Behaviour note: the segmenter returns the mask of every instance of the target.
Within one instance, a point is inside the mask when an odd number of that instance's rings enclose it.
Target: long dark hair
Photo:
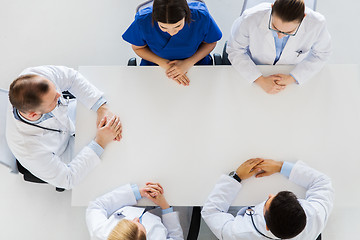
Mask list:
[[[176,23],[185,18],[185,22],[189,24],[191,21],[191,13],[188,5],[186,0],[154,0],[153,4],[153,8],[152,17],[153,22],[159,22],[163,23],[172,24]]]

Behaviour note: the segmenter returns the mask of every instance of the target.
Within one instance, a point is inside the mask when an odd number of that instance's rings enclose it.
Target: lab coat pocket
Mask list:
[[[295,56],[293,57],[297,60],[295,60],[297,63],[300,62],[308,55],[309,51],[308,49],[300,49],[296,51],[295,51],[293,55]]]

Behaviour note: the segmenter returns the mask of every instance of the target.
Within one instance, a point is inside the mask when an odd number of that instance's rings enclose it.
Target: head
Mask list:
[[[296,196],[291,192],[287,191],[283,191],[275,195],[270,195],[264,206],[264,215],[266,223],[267,230],[269,230],[277,237],[283,239],[287,239],[292,238],[296,236],[301,232],[302,232],[306,225],[306,215]]]
[[[139,222],[139,218],[136,218],[131,221],[126,219],[121,220],[115,227],[110,234],[107,240],[146,240],[146,231],[143,225]]]
[[[153,22],[157,22],[158,25],[161,30],[170,34],[171,36],[175,35],[184,27],[185,23],[191,23],[191,13],[188,5],[186,0],[154,0],[153,5],[153,9],[152,16]]]
[[[10,86],[9,93],[9,99],[12,105],[22,113],[31,115],[35,114],[39,115],[50,112],[56,107],[58,98],[62,95],[56,91],[56,86],[49,80],[43,77],[36,75],[29,74],[21,76],[14,80]]]
[[[290,34],[294,34],[297,30],[306,14],[305,13],[305,5],[303,0],[276,0],[272,7],[271,20],[270,27],[281,32]],[[287,35],[278,33],[279,39]]]

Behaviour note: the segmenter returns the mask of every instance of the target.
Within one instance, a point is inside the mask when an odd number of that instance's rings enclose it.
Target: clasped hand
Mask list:
[[[171,78],[179,84],[186,86],[188,86],[190,82],[190,81],[186,74],[189,69],[194,65],[186,60],[175,60],[173,61],[168,62],[166,73],[167,77]]]
[[[280,172],[282,167],[283,162],[269,159],[258,158],[254,158],[246,161],[240,165],[236,171],[237,175],[243,180],[249,178],[254,175],[257,177],[262,177],[271,175],[277,172]]]
[[[274,94],[278,93],[286,88],[289,84],[294,83],[296,82],[294,78],[290,75],[282,74],[274,74],[276,75],[271,75],[266,77],[262,76],[261,76],[257,79],[255,81],[264,91],[270,94]]]
[[[164,194],[164,192],[163,188],[159,183],[147,182],[145,186],[143,188],[139,189],[142,197],[145,197],[150,200],[155,204],[159,206],[163,209],[166,209],[170,207],[165,198],[163,194]]]

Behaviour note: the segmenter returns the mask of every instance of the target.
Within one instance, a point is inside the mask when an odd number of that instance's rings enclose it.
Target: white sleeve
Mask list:
[[[293,75],[299,84],[303,83],[310,79],[322,69],[326,62],[329,58],[332,52],[331,47],[331,38],[326,26],[326,22],[324,18],[320,23],[321,25],[317,39],[311,48],[310,52],[304,60],[297,64],[290,74]]]
[[[68,91],[74,95],[77,99],[89,109],[102,97],[103,93],[100,91],[88,81],[77,71],[71,68],[63,66],[50,66],[42,66],[29,68],[24,70],[20,75],[29,74],[33,74],[40,75],[52,81],[59,87],[61,91]]]
[[[216,237],[223,240],[223,231],[226,224],[233,222],[235,218],[232,214],[228,213],[229,208],[237,196],[240,190],[242,185],[234,179],[226,175],[222,175],[220,179],[215,186],[204,205],[201,213],[202,217],[208,226],[216,236]]]
[[[91,237],[96,236],[98,230],[99,232],[104,223],[108,220],[109,216],[119,209],[125,206],[135,205],[137,202],[134,194],[130,185],[131,184],[127,184],[99,197],[95,200],[90,202],[88,207],[86,211],[86,223]]]
[[[46,182],[57,187],[68,189],[72,188],[84,179],[86,175],[100,163],[100,159],[98,156],[90,147],[86,146],[73,158],[71,162],[67,164],[62,161],[60,156],[56,155],[52,152],[40,141],[39,141],[34,137],[32,138],[28,137],[21,143],[11,144],[11,150],[16,157],[26,169],[28,169],[32,174]],[[28,153],[25,155],[20,153]]]
[[[168,232],[167,239],[178,240],[182,240],[184,239],[183,235],[183,231],[181,226],[179,216],[177,212],[173,212],[169,213],[162,215],[162,221]]]
[[[321,220],[323,224],[322,226],[325,226],[331,211],[333,207],[334,195],[334,190],[330,178],[324,174],[308,166],[304,162],[298,161],[294,166],[290,174],[289,180],[307,189],[306,194],[305,200],[317,211],[317,215]]]
[[[232,27],[230,37],[227,46],[226,50],[228,54],[228,57],[233,67],[239,72],[242,77],[250,83],[252,83],[258,78],[263,75],[256,66],[250,57],[249,52],[249,32],[248,25],[245,20],[243,14],[234,22]]]

